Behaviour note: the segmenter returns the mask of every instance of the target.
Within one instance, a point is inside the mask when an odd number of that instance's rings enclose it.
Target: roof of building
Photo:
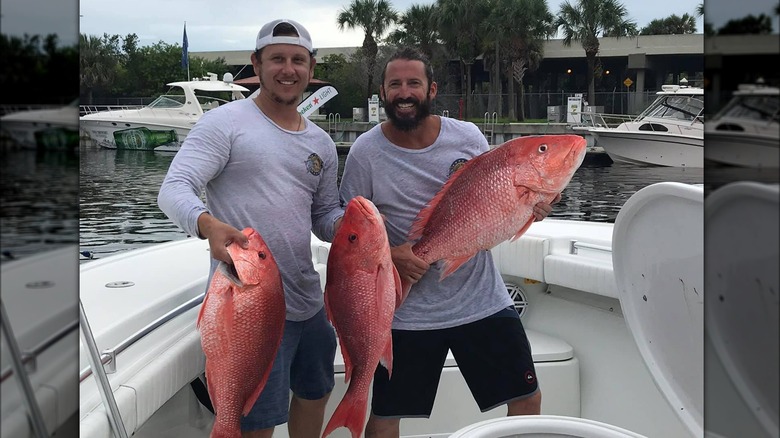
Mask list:
[[[600,38],[599,57],[623,57],[634,54],[657,55],[675,55],[718,54],[727,55],[750,54],[771,54],[780,52],[780,41],[776,34],[766,35],[735,35],[706,37],[702,34],[688,34],[684,35],[644,35],[623,38],[609,37]],[[545,42],[544,55],[545,59],[580,58],[586,56],[580,42],[575,41],[569,46],[565,46],[562,39],[552,39]],[[189,52],[193,56],[198,56],[208,60],[213,60],[223,57],[228,65],[249,65],[252,50],[233,50],[227,51]],[[320,64],[327,55],[341,54],[348,58],[357,51],[359,47],[331,47],[327,48],[316,48],[315,58]]]

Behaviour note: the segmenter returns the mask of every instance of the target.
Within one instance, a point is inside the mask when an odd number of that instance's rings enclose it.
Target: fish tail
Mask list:
[[[353,387],[350,387],[342,400],[337,407],[330,419],[323,433],[322,438],[326,437],[336,429],[340,427],[346,427],[350,430],[352,438],[359,438],[362,434],[366,419],[366,414],[368,402],[367,394],[357,395],[351,391]]]

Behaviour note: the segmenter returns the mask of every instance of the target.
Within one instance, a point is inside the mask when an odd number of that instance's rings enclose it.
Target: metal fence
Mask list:
[[[499,118],[508,117],[509,111],[509,94],[472,94],[470,102],[469,115],[464,114],[463,95],[439,94],[433,102],[433,112],[440,115],[447,111],[450,117],[459,118],[481,118],[486,112],[491,114],[495,112]],[[655,91],[637,92],[613,91],[615,92],[595,92],[595,103],[589,103],[595,112],[615,114],[637,114],[649,105],[655,98]],[[558,113],[564,116],[568,98],[575,94],[568,92],[547,93],[525,93],[523,97],[526,119],[548,119],[548,107],[557,107]],[[588,98],[583,92],[583,99]]]

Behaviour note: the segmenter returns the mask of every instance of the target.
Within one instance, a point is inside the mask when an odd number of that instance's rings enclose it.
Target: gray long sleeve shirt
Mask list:
[[[249,226],[258,231],[268,245],[279,267],[284,285],[287,308],[287,319],[297,321],[308,319],[323,307],[323,297],[318,274],[314,269],[311,252],[311,232],[324,241],[332,241],[334,221],[344,213],[339,204],[337,185],[338,160],[335,144],[322,129],[307,121],[303,131],[288,131],[281,128],[260,111],[252,99],[244,99],[227,104],[205,113],[191,131],[173,160],[159,192],[158,204],[162,211],[188,234],[198,236],[197,218],[204,212],[240,230]],[[219,263],[212,258],[210,277]],[[206,204],[200,197],[205,187]]]

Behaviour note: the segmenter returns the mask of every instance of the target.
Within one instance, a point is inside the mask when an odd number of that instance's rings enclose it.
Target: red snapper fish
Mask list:
[[[392,349],[391,326],[395,309],[403,300],[400,277],[392,261],[388,239],[383,219],[374,204],[360,195],[348,202],[342,222],[333,239],[327,263],[327,278],[324,297],[327,316],[336,329],[345,365],[345,380],[349,385],[345,394],[327,424],[322,436],[324,438],[339,427],[347,427],[354,438],[360,437],[365,426],[369,389],[375,371],[379,362],[392,374]]]
[[[538,202],[550,203],[567,185],[582,162],[586,152],[586,140],[579,135],[542,135],[515,138],[468,161],[450,177],[443,187],[418,215],[410,230],[409,239],[416,242],[412,248],[413,253],[428,263],[443,260],[443,271],[440,279],[447,277],[481,250],[488,250],[508,239],[517,240],[534,222],[533,208]],[[411,286],[405,285],[405,291]]]
[[[241,437],[240,421],[251,409],[265,385],[282,338],[286,314],[285,301],[281,277],[276,262],[262,237],[254,229],[246,228],[241,232],[249,239],[248,248],[244,249],[236,242],[226,248],[233,262],[232,266],[222,261],[214,274],[200,312],[197,324],[201,334],[202,348],[206,357],[206,375],[209,392],[216,414],[210,438]]]

